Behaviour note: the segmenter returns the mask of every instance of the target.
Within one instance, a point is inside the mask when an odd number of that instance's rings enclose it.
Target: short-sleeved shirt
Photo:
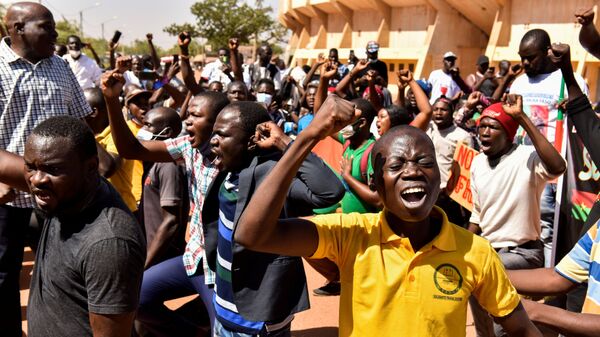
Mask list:
[[[143,194],[140,210],[143,215],[147,243],[150,244],[155,238],[157,232],[163,221],[162,207],[173,207],[179,216],[179,227],[175,236],[169,245],[169,248],[161,258],[161,260],[172,257],[182,255],[185,244],[185,230],[189,213],[189,201],[185,168],[183,165],[179,165],[172,162],[156,163],[150,168],[143,185]]]
[[[137,211],[139,203],[141,199],[142,189],[143,164],[141,161],[121,158],[121,165],[116,171],[108,180],[120,194],[124,201],[131,211]],[[98,143],[102,145],[106,151],[118,155],[118,151],[111,134],[110,125],[101,134],[96,137]],[[132,134],[136,136],[141,127],[130,120],[126,122]]]
[[[432,71],[429,77],[428,82],[432,85],[432,89],[431,93],[430,102],[433,105],[436,99],[443,95],[446,97],[451,98],[455,95],[461,90],[457,83],[453,79],[451,75],[446,73],[441,69],[436,70]]]
[[[319,239],[318,247],[311,258],[327,258],[336,263],[340,270],[341,286],[339,336],[465,336],[466,312],[470,295],[474,295],[482,306],[493,316],[503,317],[511,313],[519,303],[519,296],[507,277],[503,266],[495,251],[486,240],[450,223],[442,210],[436,207],[430,215],[442,223],[440,233],[429,243],[415,253],[409,239],[401,237],[392,231],[386,219],[386,211],[368,214],[342,214],[320,215],[310,219],[317,227]]]
[[[213,271],[211,271],[205,258],[203,225],[201,212],[208,189],[218,173],[218,169],[214,166],[208,158],[209,151],[209,143],[204,144],[200,149],[193,148],[186,135],[173,139],[164,140],[169,153],[176,162],[185,164],[188,184],[188,190],[190,201],[191,216],[189,228],[189,234],[190,236],[183,255],[183,261],[187,274],[191,276],[195,274],[200,263],[202,261],[206,284],[214,284],[215,280],[215,276]]]
[[[6,37],[0,41],[0,149],[1,149],[23,156],[26,139],[34,128],[43,121],[53,116],[70,115],[77,118],[83,118],[92,112],[74,75],[66,62],[56,55],[41,60],[37,63],[33,64],[16,54],[10,47],[10,39]],[[35,204],[27,193],[18,191],[16,198],[9,206],[32,208]]]
[[[590,228],[585,235],[583,235],[569,253],[558,264],[555,269],[559,274],[571,281],[578,284],[587,282],[588,284],[585,302],[582,309],[582,313],[600,314],[600,237],[599,232],[600,220],[595,225]]]
[[[366,150],[376,141],[372,134],[368,140],[359,147],[355,149],[348,146],[343,153],[344,158],[353,158],[351,176],[365,184],[367,184],[363,176],[363,172],[361,172],[361,162]],[[364,201],[345,183],[346,192],[341,202],[342,210],[343,213],[350,213],[354,212],[363,213],[378,211],[376,207],[371,205]],[[366,173],[367,177],[373,173],[371,160],[369,157]],[[344,145],[345,141],[339,133],[338,140]]]
[[[512,247],[517,246],[529,241],[539,239],[541,231],[540,222],[540,206],[541,194],[547,182],[557,176],[549,173],[533,146],[519,145],[514,145],[511,150],[500,158],[500,162],[495,166],[491,166],[487,156],[482,153],[478,155],[473,159],[470,170],[471,174],[471,187],[473,206],[470,222],[478,225],[482,230],[481,236],[489,240],[494,248]]]
[[[298,125],[297,132],[298,134],[308,127],[308,126],[312,121],[314,118],[314,114],[310,113],[308,113],[304,115],[298,120]]]
[[[36,257],[32,279],[27,313],[29,337],[93,336],[89,320],[89,313],[114,315],[133,312],[137,309],[146,253],[142,229],[114,189],[108,182],[102,179],[91,203],[72,219],[50,217],[44,225]]]

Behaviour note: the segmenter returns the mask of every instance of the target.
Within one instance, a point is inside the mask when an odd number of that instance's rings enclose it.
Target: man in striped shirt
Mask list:
[[[234,241],[233,236],[239,216],[256,188],[281,156],[291,140],[272,122],[265,108],[256,102],[234,102],[226,107],[217,117],[210,142],[215,159],[214,163],[222,173],[208,193],[202,215],[207,231],[206,246],[208,261],[216,270],[216,282],[214,303],[216,316],[215,327],[215,336],[290,336],[290,325],[294,313],[308,309],[306,282],[301,258],[261,253],[248,250]],[[317,156],[311,155],[305,161],[293,181],[286,198],[286,207],[279,217],[310,215],[313,208],[321,208],[336,204],[342,197],[345,190],[332,171]],[[209,243],[216,243],[216,248]]]

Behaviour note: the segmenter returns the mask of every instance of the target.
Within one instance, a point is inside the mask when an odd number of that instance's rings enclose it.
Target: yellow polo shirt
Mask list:
[[[486,240],[448,222],[445,212],[436,207],[431,216],[443,219],[440,234],[417,252],[413,251],[409,239],[400,237],[391,230],[385,218],[385,211],[372,214],[338,214],[320,215],[310,219],[316,224],[319,237],[318,248],[310,258],[328,258],[339,266],[341,278],[340,319],[339,336],[420,336],[466,336],[466,314],[469,295],[473,294],[489,313],[497,317],[502,317],[512,312],[520,302],[519,296],[507,277],[503,266],[497,254]]]
[[[132,212],[136,211],[141,198],[142,190],[142,185],[143,165],[141,161],[137,160],[131,160],[122,158],[121,166],[117,170],[108,180],[115,188],[119,193],[127,206]],[[118,151],[112,137],[109,125],[103,132],[96,136],[98,143],[104,147],[107,152],[113,153],[118,155]],[[126,122],[133,135],[136,136],[141,127],[130,120]]]

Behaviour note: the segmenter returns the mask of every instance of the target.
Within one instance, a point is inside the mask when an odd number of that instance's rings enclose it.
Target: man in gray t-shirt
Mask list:
[[[98,173],[98,159],[96,145],[92,131],[81,121],[71,116],[60,116],[47,119],[36,127],[26,141],[24,157],[0,150],[0,181],[14,188],[30,191],[38,209],[44,213],[45,221],[35,261],[27,312],[29,337],[90,336],[130,336],[138,301],[145,256],[145,241],[142,229],[115,190]]]

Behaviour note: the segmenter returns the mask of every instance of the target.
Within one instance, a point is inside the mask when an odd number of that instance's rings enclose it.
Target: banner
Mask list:
[[[555,238],[554,242],[555,252],[555,261],[559,261],[562,257],[568,253],[578,240],[583,233],[584,229],[584,225],[600,190],[600,173],[590,157],[587,150],[577,135],[576,131],[568,118],[566,120],[566,127],[569,131],[566,136],[566,150],[567,170],[562,179],[562,184],[559,184],[559,188],[563,188],[556,193],[561,193],[560,204],[558,205],[560,213],[558,217],[555,217]]]
[[[462,206],[470,211],[472,211],[473,206],[472,197],[470,186],[470,169],[473,159],[479,152],[463,143],[459,142],[457,145],[454,156],[454,160],[458,165],[459,169],[455,167],[452,171],[449,180],[449,187],[454,181],[454,187],[450,196],[455,201]]]

